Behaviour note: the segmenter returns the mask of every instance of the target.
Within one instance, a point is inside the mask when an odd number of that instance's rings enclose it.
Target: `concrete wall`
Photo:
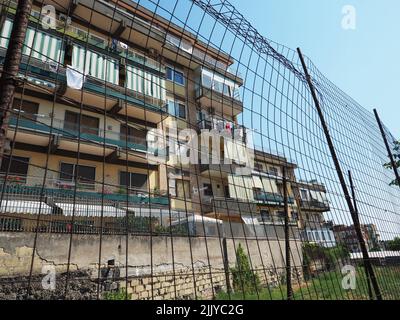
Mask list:
[[[119,268],[121,277],[125,277],[127,264],[129,280],[129,292],[133,294],[133,298],[151,298],[151,281],[153,281],[153,294],[164,299],[175,298],[175,287],[180,292],[176,294],[181,298],[194,297],[194,279],[196,279],[196,291],[198,295],[204,298],[212,296],[212,291],[226,286],[220,239],[216,238],[180,238],[173,238],[162,236],[153,237],[145,236],[128,236],[128,256],[126,256],[126,236],[109,236],[103,235],[101,261],[104,267],[109,260],[115,259],[115,265]],[[262,240],[246,239],[227,239],[227,246],[229,263],[232,268],[235,264],[235,248],[241,243],[263,283],[277,284],[280,277],[284,272],[284,242],[280,240]],[[11,233],[3,232],[0,236],[0,277],[16,277],[29,275],[34,239],[34,233]],[[69,235],[63,234],[39,234],[37,240],[37,247],[33,267],[33,274],[37,275],[41,273],[43,266],[54,265],[56,270],[60,274],[66,270],[68,261]],[[73,235],[71,248],[70,271],[83,271],[88,272],[93,280],[97,278],[97,269],[99,257],[99,235]],[[295,242],[291,240],[292,258],[292,266],[301,271],[301,253]],[[126,282],[122,281],[120,285],[124,286]]]

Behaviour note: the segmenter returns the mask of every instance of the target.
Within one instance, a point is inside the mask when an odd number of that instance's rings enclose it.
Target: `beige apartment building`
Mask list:
[[[40,19],[41,8],[38,3],[34,3],[26,36],[20,75],[25,78],[26,84],[17,90],[7,136],[9,140],[9,155],[4,158],[1,169],[3,179],[7,179],[8,211],[16,210],[13,199],[37,199],[42,191],[60,201],[94,204],[104,203],[145,214],[154,212],[166,213],[201,213],[201,166],[177,165],[168,160],[178,152],[167,147],[163,150],[151,148],[146,138],[149,130],[160,129],[165,138],[179,140],[168,128],[174,120],[179,129],[191,128],[197,131],[221,121],[233,123],[244,108],[237,90],[244,82],[229,69],[233,61],[227,54],[204,43],[178,26],[129,1],[97,2],[78,0],[67,13],[68,1],[44,1],[56,8],[56,22],[45,29]],[[16,4],[12,1],[2,3],[0,58],[4,59],[12,27]],[[168,157],[166,163],[153,163],[147,158],[161,153]]]

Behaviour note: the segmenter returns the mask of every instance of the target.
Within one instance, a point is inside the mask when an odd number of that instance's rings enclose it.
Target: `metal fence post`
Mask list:
[[[333,142],[320,105],[315,89],[310,76],[303,56],[299,47],[297,50],[306,78],[306,80],[310,89],[315,106],[317,110],[318,114],[327,142],[335,167],[351,216],[354,224],[359,220],[354,209],[352,202],[341,167],[334,147]],[[356,232],[361,249],[365,265],[371,277],[371,281],[374,289],[377,300],[382,300],[382,296],[380,290],[374,271],[370,262],[367,247],[366,247],[362,233],[360,229],[356,228]]]
[[[380,130],[385,146],[387,150],[389,159],[395,175],[398,186],[400,187],[400,177],[399,173],[397,169],[396,163],[394,159],[393,155],[388,142],[387,139],[386,135],[384,131],[383,126],[377,111],[378,110],[374,109],[374,113]]]
[[[223,259],[225,274],[227,288],[227,292],[229,296],[231,293],[231,287],[229,273],[229,263],[227,246],[227,242],[225,236],[222,241],[223,253]]]
[[[286,276],[287,296],[287,300],[292,300],[293,294],[291,279],[291,271],[290,250],[289,217],[288,202],[287,179],[287,175],[285,165],[282,169],[283,173],[283,192],[284,208],[285,218],[284,222],[285,242],[285,249],[286,271]]]
[[[354,224],[355,228],[360,229],[361,231],[361,226],[359,218],[359,213],[356,198],[355,193],[355,189],[352,177],[351,171],[349,169],[348,174],[352,195],[354,207],[357,217],[357,222]],[[368,271],[368,269],[364,260],[364,266],[367,279],[367,283],[369,296],[372,301],[373,299],[373,295],[371,286],[371,282],[370,275]]]

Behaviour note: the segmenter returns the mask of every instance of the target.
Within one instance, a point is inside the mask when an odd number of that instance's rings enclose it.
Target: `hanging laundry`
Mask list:
[[[119,40],[118,44],[122,49],[127,50],[128,49],[128,45],[120,41]]]
[[[67,66],[66,72],[67,82],[67,86],[74,89],[81,90],[83,86],[85,79],[84,75],[80,72],[74,69],[70,66]]]
[[[232,128],[232,124],[230,122],[226,122],[225,127],[226,130],[231,133]]]

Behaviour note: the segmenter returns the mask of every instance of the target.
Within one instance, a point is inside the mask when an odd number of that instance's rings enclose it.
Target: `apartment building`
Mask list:
[[[302,230],[301,234],[303,241],[312,242],[327,247],[332,247],[336,246],[335,237],[333,231],[333,223],[325,220],[324,213],[330,211],[330,205],[326,195],[326,188],[323,184],[319,183],[315,180],[310,181],[301,181],[297,182],[295,190],[296,190],[296,198],[298,199],[299,215],[299,223]]]
[[[228,126],[234,124],[243,107],[238,90],[244,81],[229,68],[234,63],[230,56],[204,43],[187,31],[131,1],[93,2],[89,0],[69,1],[54,1],[34,2],[27,32],[20,71],[21,80],[26,81],[16,92],[7,135],[9,142],[8,154],[3,159],[1,168],[2,178],[7,180],[5,187],[7,203],[3,211],[23,210],[35,213],[42,207],[51,210],[63,207],[62,213],[76,215],[99,211],[88,206],[101,205],[103,214],[122,214],[126,208],[135,214],[160,215],[161,219],[182,214],[201,213],[201,165],[174,164],[171,158],[181,150],[153,149],[146,138],[149,130],[158,129],[163,133],[162,139],[174,139],[183,143],[170,127],[200,129],[221,125],[221,121]],[[2,16],[0,27],[0,59],[3,63],[10,36],[16,6],[16,2],[4,1],[1,6]],[[54,6],[56,19],[47,25],[42,24],[41,4]],[[14,199],[38,200],[44,190],[46,204],[29,202],[29,208],[17,209]],[[168,161],[161,163],[150,162],[149,157],[165,154]],[[81,207],[63,206],[64,202],[80,203]]]
[[[358,239],[356,231],[354,225],[349,226],[343,225],[336,225],[332,227],[337,242],[345,247],[352,253],[357,253],[361,252],[361,250]],[[381,245],[380,236],[378,232],[375,224],[361,224],[360,226],[363,237],[368,251],[377,251],[381,250]]]
[[[297,204],[294,200],[294,192],[291,184],[295,181],[294,171],[297,165],[288,161],[285,157],[268,153],[258,150],[254,150],[254,167],[248,175],[236,175],[234,170],[243,166],[239,163],[225,164],[220,165],[216,164],[203,166],[203,189],[202,193],[203,205],[203,211],[206,216],[224,221],[224,230],[227,235],[235,234],[273,238],[284,238],[284,227],[285,218],[283,176],[285,170],[287,179],[287,193],[289,220],[291,236],[297,238],[299,233]]]

